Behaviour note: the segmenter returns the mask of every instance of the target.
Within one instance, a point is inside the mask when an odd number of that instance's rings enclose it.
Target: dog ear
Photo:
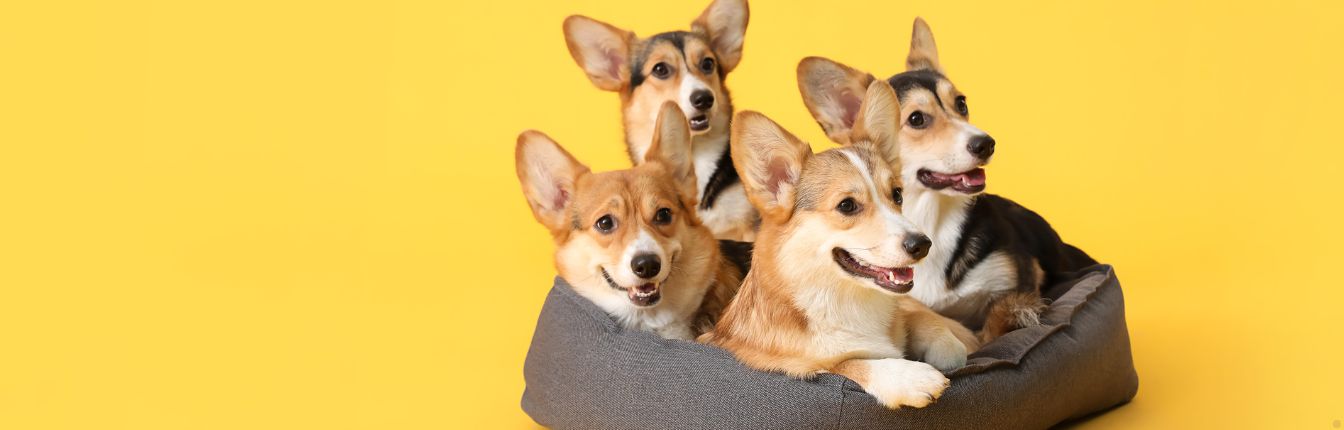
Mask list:
[[[622,30],[608,24],[579,15],[572,15],[565,20],[563,25],[567,45],[572,57],[585,72],[594,85],[603,90],[617,91],[623,88],[630,79],[629,56],[629,48],[635,36],[632,32]]]
[[[943,73],[940,65],[935,41],[931,30],[927,23],[921,18],[917,17],[914,22],[910,50],[907,59],[907,70],[931,70]]]
[[[550,138],[541,132],[530,130],[519,134],[515,154],[517,175],[522,186],[523,192],[536,219],[552,231],[557,231],[566,228],[566,213],[573,201],[577,179],[590,171]]]
[[[797,67],[798,86],[806,106],[831,140],[841,144],[850,143],[850,132],[859,112],[865,91],[871,83],[877,80],[871,75],[822,57],[809,57],[802,60]]]
[[[691,151],[691,144],[688,121],[676,102],[667,101],[661,107],[656,123],[653,141],[646,152],[644,162],[658,162],[667,167],[682,196],[694,205],[698,192]]]
[[[732,125],[731,156],[751,202],[765,218],[787,219],[791,214],[796,200],[796,189],[804,163],[813,154],[810,146],[789,133],[772,120],[757,112],[745,111],[736,115]]]
[[[898,169],[900,161],[899,154],[898,132],[900,127],[900,109],[896,94],[887,82],[875,81],[869,85],[866,92],[851,134],[851,143],[864,142],[870,142],[892,167]]]
[[[692,29],[709,35],[711,44],[718,57],[718,61],[723,73],[729,73],[741,60],[745,34],[749,18],[749,8],[746,0],[714,0],[692,24]]]

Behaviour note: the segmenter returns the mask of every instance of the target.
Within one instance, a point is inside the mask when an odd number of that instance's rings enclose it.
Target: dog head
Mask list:
[[[857,111],[848,146],[814,154],[809,146],[761,114],[746,111],[736,116],[733,126],[732,156],[751,201],[764,218],[756,247],[756,260],[770,260],[783,278],[802,281],[802,285],[856,285],[895,294],[906,293],[913,287],[913,264],[926,255],[932,242],[901,213],[902,180],[892,166],[899,166],[896,135],[899,129],[896,98],[890,87],[881,82],[870,85]]]
[[[571,16],[564,21],[565,40],[573,58],[598,88],[620,92],[627,136],[632,158],[637,161],[642,160],[660,106],[669,101],[674,102],[688,119],[692,135],[726,136],[732,109],[724,80],[740,61],[749,13],[746,0],[715,0],[691,25],[691,30],[660,33],[641,40],[632,32],[583,16]]]
[[[683,256],[683,250],[715,243],[707,228],[701,226],[694,212],[696,193],[687,122],[676,105],[669,103],[664,106],[645,162],[631,169],[599,173],[593,173],[547,136],[533,130],[519,135],[516,151],[516,169],[525,196],[537,220],[549,229],[557,245],[556,263],[559,274],[579,292],[606,309],[650,308],[658,305],[666,290],[675,289],[682,275],[691,276],[699,272],[697,255]]]
[[[901,130],[899,150],[903,166],[901,174],[912,187],[922,187],[953,195],[973,195],[984,191],[986,182],[983,167],[990,161],[995,149],[995,140],[970,123],[966,97],[945,76],[939,64],[936,46],[930,29],[922,19],[916,18],[910,50],[907,60],[907,71],[896,75],[887,80],[896,92],[900,103]],[[832,140],[844,144],[852,141],[852,129],[864,89],[874,80],[872,75],[824,58],[810,57],[800,62],[797,70],[800,91],[811,113]]]

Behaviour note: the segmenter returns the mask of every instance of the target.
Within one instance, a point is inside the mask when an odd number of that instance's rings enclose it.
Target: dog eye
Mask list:
[[[595,222],[594,226],[599,232],[606,233],[610,233],[615,227],[615,220],[609,215],[604,215]]]
[[[706,74],[713,73],[715,69],[715,62],[713,58],[706,57],[700,61],[700,68],[702,72]]]
[[[845,215],[852,215],[859,211],[860,208],[857,202],[856,202],[851,198],[845,198],[836,206],[836,210]]]
[[[893,189],[893,193],[892,196],[895,203],[898,206],[903,204],[902,192],[901,188],[898,187]]]
[[[955,101],[955,107],[958,112],[963,116],[969,116],[968,108],[965,96],[958,96]]]
[[[671,72],[670,66],[663,62],[659,62],[653,66],[652,71],[654,76],[660,79],[665,79],[669,77]]]
[[[915,111],[909,116],[907,121],[909,126],[918,129],[924,128],[927,124],[927,120],[926,115],[919,111]]]
[[[672,220],[672,214],[669,208],[661,208],[656,211],[653,219],[653,223],[660,225],[664,225],[669,224]]]

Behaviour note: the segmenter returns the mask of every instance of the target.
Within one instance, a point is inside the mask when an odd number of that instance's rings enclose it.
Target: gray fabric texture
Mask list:
[[[989,344],[971,356],[966,367],[950,372],[952,385],[935,404],[919,409],[887,410],[852,381],[831,373],[806,381],[745,368],[724,350],[691,342],[663,339],[649,332],[622,329],[606,313],[576,293],[559,277],[546,298],[524,367],[526,386],[521,407],[539,424],[554,428],[612,429],[702,428],[707,429],[779,428],[833,429],[980,428],[1006,429],[1047,427],[1098,412],[1129,401],[1136,394],[1138,381],[1132,360],[1120,286],[1110,266],[1099,265],[1078,271],[1072,280],[1047,288],[1047,296],[1055,298],[1043,316],[1042,326],[1014,331]]]

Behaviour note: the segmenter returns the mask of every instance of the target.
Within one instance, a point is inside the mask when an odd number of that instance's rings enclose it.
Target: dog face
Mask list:
[[[677,107],[670,103],[663,108],[657,127],[659,132],[644,163],[631,169],[593,174],[546,135],[531,130],[519,136],[516,152],[517,171],[525,195],[537,220],[549,229],[557,244],[556,265],[561,276],[579,292],[606,309],[651,308],[660,303],[665,285],[675,284],[685,247],[713,239],[695,216],[695,191],[687,123]]]
[[[564,26],[567,44],[572,56],[594,84],[601,89],[620,92],[627,134],[632,145],[631,156],[642,161],[646,147],[640,147],[651,134],[660,106],[666,102],[674,102],[689,120],[689,128],[694,135],[727,135],[732,106],[723,83],[726,76],[740,62],[749,9],[745,0],[716,0],[692,23],[691,30],[661,33],[645,39],[638,38],[631,32],[582,16],[572,16],[566,19]]]
[[[903,166],[901,174],[912,187],[921,187],[955,195],[977,194],[985,189],[985,174],[982,167],[990,161],[995,149],[995,140],[970,123],[966,97],[944,75],[938,62],[936,46],[930,29],[923,20],[916,18],[910,53],[907,59],[907,71],[891,77],[888,81],[898,95],[902,123],[899,150]],[[798,67],[799,86],[806,105],[831,139],[848,144],[863,87],[875,80],[871,75],[823,58],[812,57],[803,60]]]
[[[901,165],[895,149],[898,128],[896,97],[884,82],[870,85],[856,117],[850,146],[813,154],[810,147],[761,114],[745,111],[734,120],[732,155],[749,197],[764,218],[757,249],[774,256],[782,275],[812,285],[857,285],[895,294],[907,293],[913,286],[913,264],[926,255],[932,242],[901,214],[902,179],[891,167]]]

